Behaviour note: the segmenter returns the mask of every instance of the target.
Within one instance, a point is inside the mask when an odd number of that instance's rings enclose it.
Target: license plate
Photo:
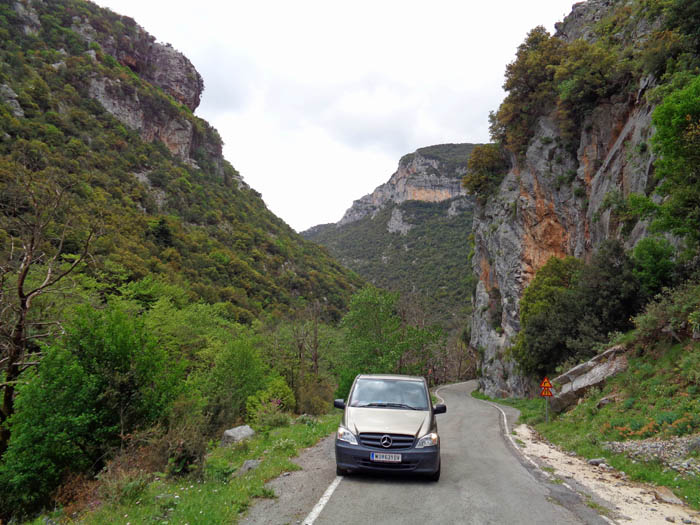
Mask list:
[[[371,452],[370,457],[371,461],[380,462],[401,463],[401,454],[381,453]]]

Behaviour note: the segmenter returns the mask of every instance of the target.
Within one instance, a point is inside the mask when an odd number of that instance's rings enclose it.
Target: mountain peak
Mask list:
[[[467,160],[475,144],[445,144],[419,148],[415,152],[405,155],[400,159],[397,171],[391,176],[388,182],[379,186],[371,193],[355,201],[339,222],[339,226],[354,222],[368,215],[373,216],[388,203],[398,204],[410,200],[426,202],[441,202],[465,194],[465,190],[461,187],[461,180],[466,172]]]

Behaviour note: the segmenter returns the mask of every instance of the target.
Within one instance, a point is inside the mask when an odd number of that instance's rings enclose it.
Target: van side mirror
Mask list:
[[[433,411],[434,414],[441,414],[446,413],[447,409],[446,405],[442,404],[438,404],[434,406]]]
[[[334,406],[335,408],[344,409],[346,405],[345,406],[345,401],[342,399],[335,399],[334,402]]]

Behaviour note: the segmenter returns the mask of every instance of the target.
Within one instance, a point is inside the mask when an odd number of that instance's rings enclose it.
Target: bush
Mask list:
[[[640,343],[648,343],[666,339],[686,337],[691,337],[693,329],[692,321],[694,313],[700,310],[700,284],[694,283],[688,283],[672,290],[666,290],[652,302],[648,304],[644,312],[638,315],[634,319],[636,341]]]
[[[265,369],[258,350],[261,345],[260,336],[251,329],[246,327],[238,327],[238,331],[233,340],[220,349],[214,358],[214,367],[210,370],[204,371],[198,379],[201,391],[207,398],[207,411],[210,415],[210,424],[212,428],[217,428],[231,425],[245,415],[247,398],[265,387]]]
[[[298,396],[298,411],[303,414],[316,415],[321,415],[326,413],[332,408],[333,392],[333,387],[327,379],[309,374],[304,379],[300,388]]]
[[[466,189],[469,194],[475,195],[480,202],[485,202],[486,199],[496,191],[499,185],[510,168],[510,164],[504,152],[500,146],[496,144],[485,144],[475,146],[468,160],[467,167],[467,172],[462,181],[462,186]]]
[[[249,396],[246,405],[246,412],[248,421],[254,426],[258,428],[273,428],[279,426],[288,426],[290,421],[289,416],[283,412],[295,409],[295,401],[293,392],[282,378],[278,376],[273,378],[269,381],[266,389],[260,391],[253,396]]]
[[[646,237],[638,242],[633,251],[633,259],[635,264],[634,273],[639,281],[645,296],[650,298],[660,292],[663,287],[671,284],[675,268],[673,258],[675,250],[667,240],[663,238]]]
[[[665,230],[684,237],[695,247],[700,241],[700,76],[693,80],[685,87],[672,92],[658,105],[653,114],[653,121],[656,131],[652,139],[653,149],[658,156],[654,164],[657,176],[662,182],[656,191],[667,197],[662,203],[654,225],[657,229]]]
[[[104,450],[98,440],[105,437],[95,433],[109,431],[100,425],[99,416],[95,413],[94,406],[99,394],[95,379],[91,378],[67,350],[61,347],[47,348],[47,354],[37,372],[27,377],[27,383],[19,385],[15,407],[16,411],[9,423],[12,434],[9,446],[0,465],[0,513],[5,517],[37,511],[48,501],[48,497],[59,484],[65,471],[87,471]]]
[[[178,389],[179,367],[169,361],[145,330],[142,322],[130,318],[121,304],[115,304],[100,312],[86,307],[79,309],[75,318],[67,327],[65,340],[45,350],[45,356],[34,374],[17,389],[16,412],[10,420],[11,438],[0,469],[0,487],[9,497],[1,502],[11,507],[1,509],[5,515],[12,510],[32,512],[44,505],[66,474],[73,472],[93,472],[101,467],[113,448],[123,444],[131,432],[155,422],[164,414]]]
[[[168,426],[167,431],[161,438],[156,441],[155,445],[161,464],[165,463],[165,470],[170,475],[181,475],[200,470],[202,466],[207,447],[207,441],[205,433],[206,425],[206,420],[203,410],[204,401],[197,397],[196,393],[191,393],[188,397],[182,396],[175,401],[168,416]]]
[[[608,342],[610,333],[631,329],[630,317],[636,313],[641,303],[641,296],[638,282],[632,271],[632,263],[619,242],[609,241],[602,244],[589,265],[585,265],[573,258],[560,259],[552,258],[542,267],[524,293],[520,305],[521,328],[511,352],[524,373],[541,375],[551,373],[560,365],[569,360],[574,362],[591,357],[595,354],[599,344]]]

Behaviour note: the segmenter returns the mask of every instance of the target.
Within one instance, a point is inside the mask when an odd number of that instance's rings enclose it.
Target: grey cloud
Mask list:
[[[261,80],[261,71],[247,58],[232,54],[226,50],[218,47],[210,47],[199,52],[191,59],[204,80],[205,88],[202,100],[203,112],[225,112],[241,110],[250,102],[254,91]]]

